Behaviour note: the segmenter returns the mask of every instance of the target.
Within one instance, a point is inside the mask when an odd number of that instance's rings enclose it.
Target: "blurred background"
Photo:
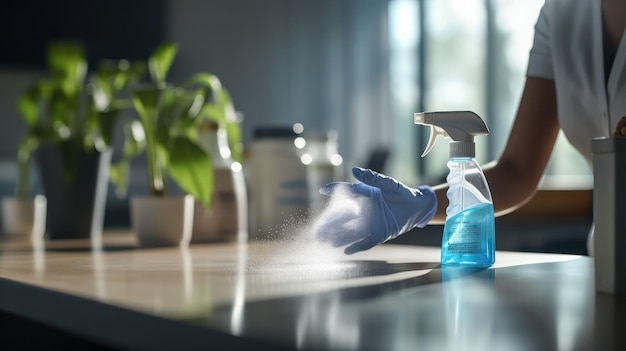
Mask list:
[[[304,124],[305,133],[337,131],[339,152],[343,156],[346,173],[353,166],[370,166],[395,177],[409,185],[436,184],[445,180],[448,146],[440,142],[427,158],[419,158],[428,137],[428,129],[413,125],[413,112],[439,110],[473,110],[485,119],[491,131],[488,137],[477,138],[477,159],[482,164],[499,156],[507,138],[521,93],[535,22],[544,0],[118,0],[96,1],[65,0],[47,1],[8,1],[0,14],[0,120],[0,196],[15,192],[17,144],[26,129],[16,109],[16,99],[31,82],[45,71],[44,49],[48,41],[60,38],[80,39],[86,46],[89,63],[94,63],[103,58],[145,60],[156,45],[166,40],[176,41],[180,47],[169,78],[177,81],[201,70],[216,74],[231,94],[236,108],[241,113],[245,145],[249,145],[253,131],[257,126]],[[589,168],[561,136],[541,186],[547,189],[588,190],[592,184]],[[127,199],[117,199],[110,188],[104,226],[128,226]],[[589,218],[585,218],[565,235],[577,230],[574,252],[582,251],[580,239],[586,235]],[[133,172],[130,193],[143,191],[145,173]]]

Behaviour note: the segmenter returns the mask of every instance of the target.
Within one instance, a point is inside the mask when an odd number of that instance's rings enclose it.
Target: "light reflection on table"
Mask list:
[[[128,314],[137,313],[178,321],[180,325],[221,332],[248,340],[260,340],[276,346],[312,349],[455,349],[560,350],[583,349],[601,341],[612,347],[622,338],[615,330],[622,325],[622,318],[607,306],[616,306],[620,299],[605,296],[597,300],[593,285],[593,268],[591,258],[567,255],[498,252],[496,266],[481,270],[440,268],[438,248],[392,245],[385,245],[351,256],[313,243],[271,242],[224,243],[138,250],[126,235],[109,235],[103,244],[95,246],[81,241],[49,242],[0,242],[0,277],[28,284],[17,287],[9,284],[3,288],[18,299],[20,290],[35,285],[50,290],[97,301],[93,306],[95,313],[110,306],[122,307]],[[139,335],[108,335],[105,329],[101,338],[111,338],[114,345],[141,343]],[[11,311],[10,303],[1,298],[0,309]],[[201,336],[196,340],[176,340],[180,343],[202,344]],[[594,333],[594,324],[605,323],[604,330]],[[597,309],[598,300],[605,304],[602,310]],[[612,320],[608,321],[598,311],[603,311]],[[71,319],[71,306],[65,306]]]

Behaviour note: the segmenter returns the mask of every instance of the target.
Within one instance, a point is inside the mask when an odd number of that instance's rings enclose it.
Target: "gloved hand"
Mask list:
[[[330,197],[330,201],[327,207],[321,214],[315,223],[314,230],[318,240],[329,242],[336,247],[348,245],[344,251],[347,255],[369,249],[375,246],[417,227],[423,228],[434,216],[437,206],[437,199],[433,189],[429,186],[421,186],[415,189],[411,188],[392,178],[368,169],[354,167],[351,172],[359,182],[335,182],[326,184],[319,192]]]

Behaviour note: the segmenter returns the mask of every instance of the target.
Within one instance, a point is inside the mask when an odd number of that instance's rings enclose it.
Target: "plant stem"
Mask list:
[[[157,145],[155,138],[155,133],[152,124],[146,123],[144,126],[146,138],[146,148],[147,168],[151,194],[154,195],[163,195],[165,191],[164,186],[164,179],[162,166],[159,160]]]
[[[19,162],[19,171],[18,182],[17,193],[18,197],[23,198],[27,198],[29,194],[29,184],[28,179],[29,181],[30,160],[24,162]]]

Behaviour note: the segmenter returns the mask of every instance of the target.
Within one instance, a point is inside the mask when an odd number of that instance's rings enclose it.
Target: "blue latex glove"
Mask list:
[[[368,169],[354,167],[351,172],[359,182],[335,182],[326,184],[319,192],[330,197],[330,201],[327,207],[316,222],[315,233],[319,240],[329,242],[336,247],[347,246],[344,251],[347,255],[369,249],[408,231],[416,227],[422,228],[430,221],[436,212],[437,204],[437,199],[433,189],[429,186],[422,186],[415,188],[410,188],[392,178]]]

